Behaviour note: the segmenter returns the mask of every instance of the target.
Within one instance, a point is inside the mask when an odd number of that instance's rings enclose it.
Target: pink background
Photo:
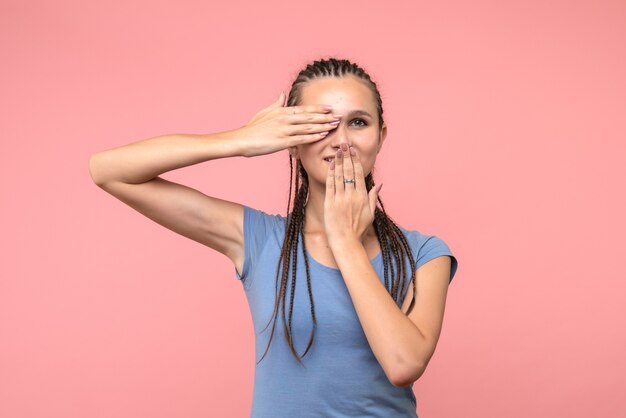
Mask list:
[[[88,156],[97,151],[165,133],[206,133],[238,128],[287,89],[300,68],[313,59],[332,55],[352,59],[369,71],[381,90],[389,134],[377,164],[377,178],[385,185],[380,195],[392,216],[403,226],[443,237],[458,258],[460,266],[449,292],[442,337],[425,375],[414,385],[420,418],[561,417],[620,417],[626,414],[625,274],[623,268],[626,201],[624,196],[626,120],[626,3],[619,1],[418,2],[414,1],[221,2],[163,1],[86,2],[5,0],[0,3],[1,107],[0,417],[244,417],[250,414],[254,368],[252,323],[243,290],[227,257],[159,226],[96,187],[88,173]],[[166,173],[163,177],[223,198],[284,215],[287,204],[289,169],[287,151],[262,157],[222,159]]]

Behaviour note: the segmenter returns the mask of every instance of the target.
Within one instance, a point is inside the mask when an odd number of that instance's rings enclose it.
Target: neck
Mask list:
[[[309,186],[309,193],[305,208],[306,225],[305,226],[304,233],[317,234],[323,233],[325,236],[324,218],[325,184],[323,189],[319,184],[310,181]]]

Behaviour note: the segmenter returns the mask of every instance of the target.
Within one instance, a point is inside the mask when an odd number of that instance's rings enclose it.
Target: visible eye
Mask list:
[[[365,120],[358,118],[359,119],[354,119],[353,122],[358,121],[363,122],[363,124],[361,125],[357,125],[360,126],[367,126],[367,122]]]

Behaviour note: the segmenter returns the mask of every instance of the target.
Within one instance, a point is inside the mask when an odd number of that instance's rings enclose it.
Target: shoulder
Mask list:
[[[237,273],[237,277],[242,280],[249,286],[250,282],[247,278],[251,267],[261,261],[266,251],[278,251],[284,238],[284,233],[285,219],[282,215],[275,213],[269,213],[263,210],[242,204],[244,210],[243,217],[243,251],[240,260],[235,262]]]
[[[435,235],[430,235],[423,232],[421,230],[415,229],[406,228],[400,225],[397,225],[400,230],[402,231],[408,242],[411,248],[416,252],[418,251],[421,246],[423,246],[426,241]]]
[[[284,216],[276,213],[272,213],[245,205],[244,206],[243,224],[244,242],[246,246],[261,249],[267,245],[268,241],[275,240],[281,241],[284,237],[286,220]]]
[[[438,235],[425,233],[417,229],[408,229],[398,225],[399,229],[405,234],[409,246],[412,250],[417,269],[432,259],[442,256],[449,256],[451,260],[451,271],[450,282],[455,274],[458,266],[458,262],[450,247],[447,242]]]
[[[283,215],[276,213],[255,208],[247,205],[243,205],[244,209],[244,224],[249,224],[253,226],[262,225],[267,228],[268,227],[278,227],[282,226],[286,223],[286,219]]]

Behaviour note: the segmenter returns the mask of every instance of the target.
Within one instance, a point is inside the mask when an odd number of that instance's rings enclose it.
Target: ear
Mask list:
[[[386,123],[383,123],[383,125],[381,128],[380,134],[378,147],[377,151],[377,155],[379,153],[382,147],[386,137],[387,133],[387,128]]]

